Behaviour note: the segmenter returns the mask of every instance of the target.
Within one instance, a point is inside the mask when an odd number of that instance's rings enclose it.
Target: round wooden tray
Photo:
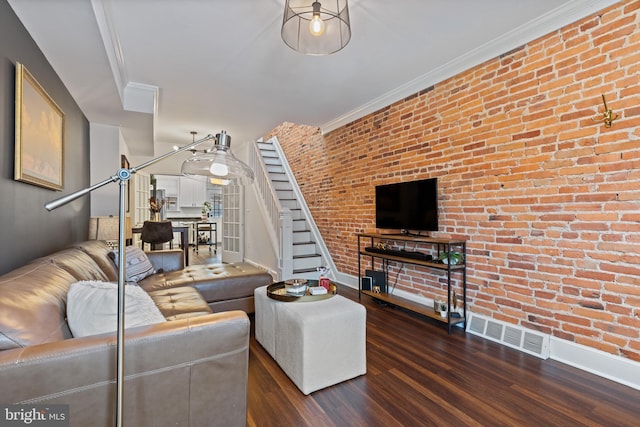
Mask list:
[[[267,295],[271,298],[279,301],[290,302],[309,302],[318,301],[330,298],[336,294],[337,294],[337,288],[334,283],[330,283],[330,289],[326,294],[318,295],[311,295],[308,290],[305,294],[298,295],[286,292],[284,281],[271,284],[267,288]],[[318,280],[308,280],[308,286],[318,286]]]

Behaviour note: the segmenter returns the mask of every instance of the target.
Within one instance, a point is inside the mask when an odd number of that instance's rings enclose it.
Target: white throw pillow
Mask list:
[[[125,250],[125,266],[126,264],[125,279],[128,282],[137,282],[151,275],[156,273],[146,253],[141,249],[135,246],[127,246]],[[114,251],[109,254],[117,268],[118,266],[118,258],[117,251]]]
[[[117,283],[93,281],[80,281],[70,285],[67,296],[67,318],[70,329],[74,337],[79,337],[117,331],[118,287]],[[125,313],[125,329],[133,327],[165,322],[166,320],[148,294],[138,286],[133,285],[125,285],[125,297],[124,301]]]

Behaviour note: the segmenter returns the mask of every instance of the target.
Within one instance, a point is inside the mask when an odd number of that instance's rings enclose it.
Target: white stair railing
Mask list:
[[[314,221],[308,206],[303,195],[302,194],[288,163],[287,159],[282,148],[279,143],[278,139],[275,136],[269,139],[280,159],[285,173],[288,176],[302,213],[302,217],[306,218],[310,231],[324,261],[324,265],[329,268],[329,277],[334,280],[336,280],[337,269],[330,254],[322,236]]]
[[[281,280],[292,277],[293,273],[293,227],[292,214],[288,208],[283,208],[272,185],[267,167],[263,160],[258,144],[252,144],[253,149],[249,150],[249,165],[254,172],[256,186],[264,204],[263,214],[266,214],[266,222],[271,225],[267,231],[271,238],[274,251],[278,254],[279,274]]]
[[[281,279],[284,280],[293,277],[293,223],[291,211],[287,208],[283,208],[280,214],[280,257]]]

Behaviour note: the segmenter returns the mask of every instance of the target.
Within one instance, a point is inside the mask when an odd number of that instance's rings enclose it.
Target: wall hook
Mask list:
[[[594,121],[600,121],[604,122],[606,128],[610,128],[614,120],[618,119],[619,115],[617,113],[613,113],[613,111],[607,107],[606,99],[604,94],[602,94],[602,98],[604,106],[604,112],[601,117],[595,117],[591,119]]]

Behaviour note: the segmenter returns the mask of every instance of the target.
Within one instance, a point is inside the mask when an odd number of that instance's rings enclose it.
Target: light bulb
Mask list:
[[[319,36],[323,34],[325,29],[325,25],[323,20],[320,18],[319,14],[314,14],[312,19],[310,22],[309,27],[310,31],[313,36]]]
[[[321,3],[317,1],[312,2],[312,7],[313,13],[312,18],[309,24],[310,33],[314,36],[319,36],[323,34],[325,29],[325,25],[323,21],[320,16]]]
[[[218,163],[212,163],[211,168],[210,166],[210,171],[213,175],[220,176],[227,176],[229,172],[228,166],[224,164]]]

